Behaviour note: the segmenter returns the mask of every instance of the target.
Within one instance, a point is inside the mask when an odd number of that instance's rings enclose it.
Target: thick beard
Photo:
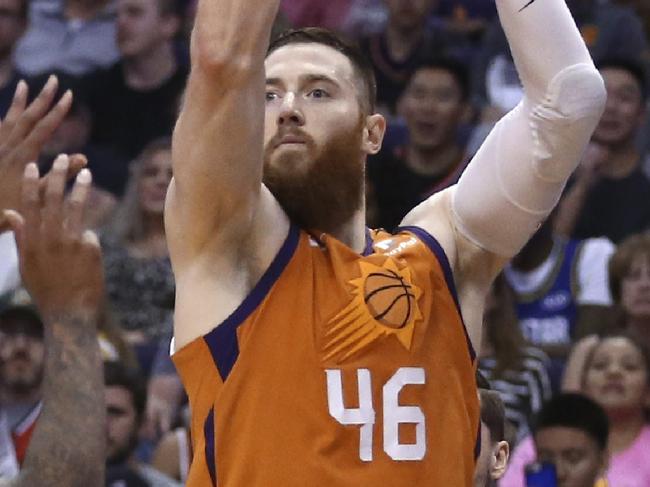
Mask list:
[[[307,230],[317,230],[333,233],[352,218],[357,211],[362,208],[364,189],[364,159],[361,151],[362,119],[355,129],[336,133],[322,148],[318,149],[312,139],[301,131],[299,135],[307,140],[306,151],[285,153],[273,159],[273,152],[278,136],[274,137],[265,148],[263,181],[278,201],[292,222]]]

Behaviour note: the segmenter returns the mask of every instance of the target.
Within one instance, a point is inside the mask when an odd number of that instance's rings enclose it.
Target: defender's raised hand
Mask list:
[[[36,161],[44,144],[60,124],[68,112],[72,102],[72,92],[66,92],[57,103],[53,105],[59,81],[52,75],[39,94],[32,103],[28,104],[28,86],[23,80],[19,82],[11,105],[4,120],[0,124],[0,211],[6,209],[18,209],[20,200],[20,183],[25,166],[30,162]],[[86,164],[85,156],[77,155],[71,156],[70,175],[74,174]],[[0,218],[0,231],[3,230],[2,218]],[[42,186],[46,183],[41,181]]]
[[[20,475],[10,487],[77,485],[103,485],[105,476],[105,406],[103,398],[103,378],[101,357],[97,337],[97,317],[103,293],[103,271],[99,244],[96,235],[83,230],[82,223],[91,181],[91,174],[86,168],[80,172],[69,196],[65,198],[65,185],[70,165],[69,156],[58,156],[42,190],[37,166],[33,162],[26,166],[22,180],[20,213],[6,209],[3,214],[10,227],[15,233],[23,282],[37,305],[44,324],[46,357],[43,384],[43,408],[31,440]]]
[[[91,182],[91,174],[86,168],[80,172],[69,196],[65,198],[66,179],[70,166],[70,157],[62,155],[57,158],[47,179],[44,192],[39,189],[39,174],[37,166],[31,162],[25,169],[22,184],[21,213],[10,210],[3,212],[11,228],[15,232],[20,261],[20,271],[25,284],[45,318],[68,314],[72,311],[91,314],[97,311],[103,295],[103,274],[99,241],[94,233],[83,230],[83,215]]]

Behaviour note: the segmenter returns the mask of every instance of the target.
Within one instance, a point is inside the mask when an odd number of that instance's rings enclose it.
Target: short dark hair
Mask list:
[[[106,387],[122,387],[130,392],[136,415],[137,425],[141,424],[146,405],[146,386],[145,381],[138,369],[130,368],[117,361],[106,361],[104,364],[104,381]]]
[[[533,432],[535,436],[541,430],[553,427],[565,427],[575,429],[583,432],[594,439],[601,451],[606,450],[609,433],[609,423],[607,415],[601,406],[591,399],[583,395],[574,393],[560,393],[545,403],[533,422]]]
[[[628,72],[636,81],[640,90],[642,101],[645,102],[648,96],[648,76],[646,71],[642,64],[634,59],[626,58],[604,58],[597,63],[597,69],[600,71],[607,69],[616,69]]]
[[[501,441],[505,440],[505,407],[498,393],[494,391],[483,389],[479,389],[481,416],[481,422],[485,424],[490,432],[491,440],[493,442]]]
[[[427,70],[440,70],[449,73],[455,80],[461,94],[461,100],[465,102],[470,99],[471,91],[469,70],[466,65],[453,57],[445,56],[424,57],[410,73],[407,82],[405,86],[408,87],[414,78],[419,72]]]
[[[367,113],[373,113],[376,107],[377,87],[374,71],[371,64],[359,48],[357,44],[335,33],[323,28],[309,27],[300,29],[292,29],[284,32],[272,41],[267,52],[267,56],[279,48],[293,44],[319,44],[327,46],[339,52],[349,59],[357,76],[363,84],[365,95],[359,97],[362,106]]]

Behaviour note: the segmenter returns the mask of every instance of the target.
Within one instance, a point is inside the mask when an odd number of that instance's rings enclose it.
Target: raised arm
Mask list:
[[[173,165],[174,177],[168,195],[166,214],[167,232],[175,270],[195,257],[214,238],[237,241],[249,228],[261,188],[264,114],[264,59],[270,38],[272,25],[279,7],[280,0],[257,1],[249,0],[200,0],[191,41],[191,70],[181,112],[173,137]]]
[[[91,177],[87,169],[80,173],[67,201],[63,197],[69,162],[68,157],[58,157],[48,179],[44,194],[39,189],[38,168],[31,163],[25,171],[22,187],[23,201],[20,214],[12,211],[4,213],[16,237],[20,260],[21,277],[37,305],[45,326],[45,357],[43,389],[43,408],[29,446],[20,476],[9,485],[13,487],[40,486],[44,487],[85,485],[100,486],[104,484],[105,442],[105,412],[101,358],[97,337],[97,314],[103,294],[103,279],[100,249],[96,236],[82,231],[82,215],[88,195]]]
[[[555,206],[568,178],[577,165],[603,110],[606,98],[604,84],[592,61],[564,0],[496,0],[499,15],[511,48],[525,92],[524,100],[498,123],[464,173],[458,185],[424,203],[407,217],[407,223],[422,226],[438,236],[453,262],[464,313],[467,309],[478,305],[489,284],[506,260],[517,253]],[[475,346],[480,343],[480,314],[469,311],[466,317]],[[463,293],[470,297],[471,305],[463,305]]]

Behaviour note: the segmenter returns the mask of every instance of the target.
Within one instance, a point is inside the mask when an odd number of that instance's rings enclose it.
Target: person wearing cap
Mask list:
[[[4,299],[4,303],[0,303],[0,477],[16,476],[24,458],[28,443],[35,426],[41,407],[43,370],[45,349],[43,339],[43,324],[26,291],[19,289]]]

